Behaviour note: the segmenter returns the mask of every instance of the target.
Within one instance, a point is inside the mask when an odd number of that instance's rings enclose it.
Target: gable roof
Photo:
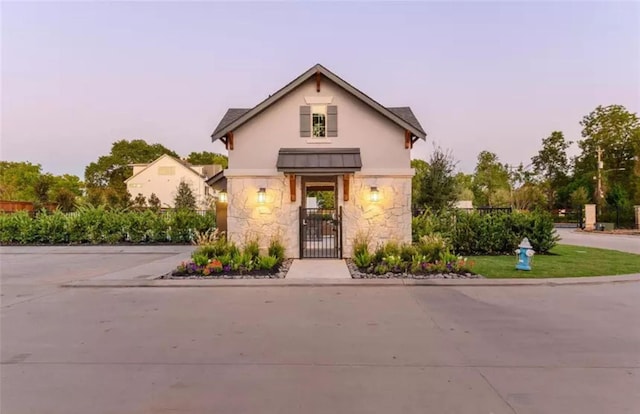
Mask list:
[[[233,130],[242,125],[282,98],[295,88],[299,86],[317,73],[321,74],[341,87],[382,115],[406,130],[408,130],[415,136],[422,139],[426,139],[426,133],[409,107],[386,108],[330,71],[320,64],[316,64],[311,68],[260,103],[252,108],[230,108],[223,117],[211,136],[212,141],[222,138],[228,132]]]
[[[182,166],[200,178],[204,178],[205,177],[192,169],[190,164],[185,161],[175,158],[167,154],[164,154],[159,157],[150,163],[144,168],[137,173],[128,178],[124,182],[126,183],[146,171],[160,160],[166,157],[174,161]],[[134,164],[137,165],[145,165],[143,164]]]

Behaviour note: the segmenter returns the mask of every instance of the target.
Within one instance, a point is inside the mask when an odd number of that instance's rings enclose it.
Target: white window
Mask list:
[[[312,136],[319,138],[325,138],[326,136],[327,105],[312,105],[311,108],[312,115],[311,119],[312,125]]]

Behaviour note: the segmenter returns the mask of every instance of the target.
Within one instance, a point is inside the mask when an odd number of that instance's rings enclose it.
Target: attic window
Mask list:
[[[158,175],[175,175],[175,167],[173,166],[162,166],[158,167]]]
[[[326,137],[326,131],[327,107],[324,105],[313,105],[312,108],[312,136],[315,137],[322,138]]]

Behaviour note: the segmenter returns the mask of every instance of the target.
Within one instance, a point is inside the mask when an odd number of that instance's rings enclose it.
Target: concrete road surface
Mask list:
[[[577,231],[573,229],[568,229],[562,228],[557,230],[561,238],[561,243],[566,244],[600,248],[617,250],[631,253],[640,254],[640,236],[626,235],[618,235]]]
[[[80,263],[50,254],[48,259],[18,255],[2,251],[2,295],[23,292],[20,298],[3,296],[0,317],[0,413],[17,413],[399,413],[640,413],[640,283],[552,287],[285,287],[259,288],[56,288],[55,281],[83,278],[159,260],[153,257],[119,255],[87,257]]]

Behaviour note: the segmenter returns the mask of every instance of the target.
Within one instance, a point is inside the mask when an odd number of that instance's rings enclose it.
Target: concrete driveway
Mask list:
[[[578,231],[571,229],[562,228],[557,230],[561,238],[561,243],[566,244],[600,248],[617,250],[631,253],[640,254],[640,236],[607,234],[601,233],[595,233]]]
[[[640,283],[552,287],[356,287],[184,288],[58,288],[55,284],[70,277],[101,277],[144,262],[154,263],[167,258],[130,254],[89,255],[76,265],[70,258],[64,268],[55,255],[8,254],[2,250],[2,294],[18,289],[29,296],[8,300],[3,295],[0,316],[0,413],[327,413],[636,413],[640,408]]]

